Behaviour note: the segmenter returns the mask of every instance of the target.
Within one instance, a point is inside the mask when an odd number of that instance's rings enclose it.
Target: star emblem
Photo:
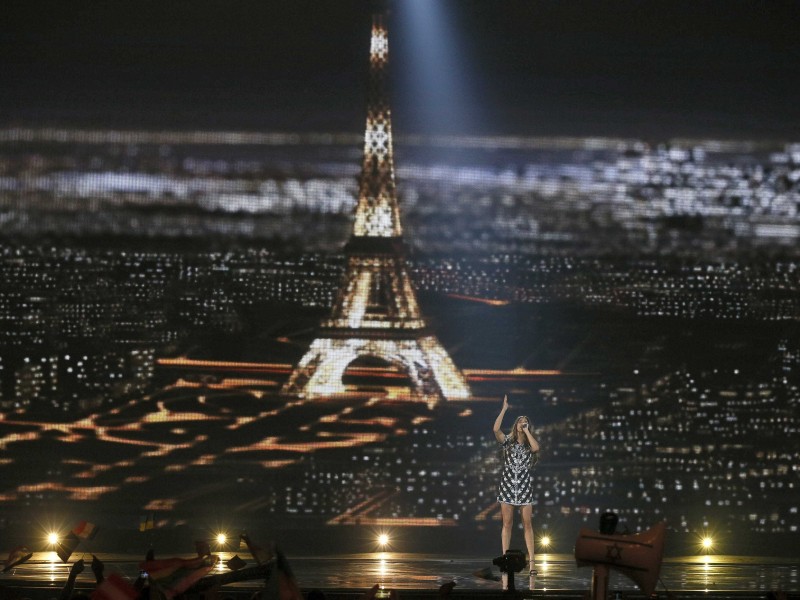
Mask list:
[[[607,546],[607,551],[606,558],[614,562],[622,559],[621,553],[621,549],[615,542],[613,545]]]

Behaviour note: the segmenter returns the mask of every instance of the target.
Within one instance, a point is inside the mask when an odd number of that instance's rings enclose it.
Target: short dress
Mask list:
[[[503,465],[499,487],[498,501],[517,506],[533,504],[533,491],[532,470],[538,461],[538,452],[533,452],[529,445],[516,442],[513,437],[506,435],[501,445],[503,456]]]

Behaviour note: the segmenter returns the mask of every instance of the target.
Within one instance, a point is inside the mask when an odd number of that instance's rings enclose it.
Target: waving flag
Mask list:
[[[195,542],[195,546],[197,554],[200,557],[212,554],[211,553],[209,542],[200,540]]]
[[[236,571],[246,566],[248,564],[237,555],[235,555],[226,562],[226,566],[232,571]]]
[[[66,563],[74,550],[76,549],[80,542],[80,538],[72,532],[69,532],[62,540],[57,543],[56,552],[59,558]]]
[[[215,567],[219,559],[215,554],[191,559],[174,558],[141,562],[139,567],[149,574],[151,582],[155,582],[169,600],[185,591]]]
[[[13,568],[25,562],[31,558],[32,554],[28,548],[24,546],[18,546],[10,551],[8,556],[4,564],[3,573],[7,572]]]
[[[82,539],[92,540],[98,532],[98,527],[90,522],[85,521],[81,521],[73,528],[72,533],[78,537]]]
[[[272,557],[272,552],[270,552],[253,543],[247,534],[242,533],[241,538],[246,544],[248,549],[253,557],[259,565],[267,564]]]
[[[148,530],[154,529],[154,515],[151,511],[151,513],[141,517],[139,527],[139,532],[144,532]]]
[[[123,577],[116,573],[111,573],[103,582],[98,585],[91,595],[91,600],[136,600],[140,593],[127,581]]]

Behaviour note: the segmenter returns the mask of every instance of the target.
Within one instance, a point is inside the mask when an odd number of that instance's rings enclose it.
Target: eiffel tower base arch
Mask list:
[[[347,366],[358,358],[374,357],[395,365],[408,375],[411,385],[411,395],[416,399],[432,402],[447,400],[466,399],[470,397],[470,390],[464,377],[435,336],[429,335],[424,337],[405,339],[386,339],[319,337],[315,339],[282,388],[282,394],[308,398],[320,397],[346,393],[343,378]]]

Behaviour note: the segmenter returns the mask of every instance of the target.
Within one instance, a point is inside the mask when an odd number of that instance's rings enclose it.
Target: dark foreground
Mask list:
[[[491,597],[502,595],[500,582],[476,576],[476,572],[491,566],[491,558],[451,558],[439,555],[377,553],[324,557],[289,557],[289,561],[300,588],[305,592],[320,588],[328,598],[357,598],[376,583],[398,591],[401,598],[438,597],[440,585],[455,582],[451,598]],[[655,592],[661,597],[763,598],[800,595],[800,568],[793,559],[734,556],[687,556],[664,559],[660,572],[661,582]],[[591,568],[577,568],[573,557],[567,554],[537,555],[538,576],[531,579],[525,570],[515,576],[516,587],[522,597],[582,598],[590,586]],[[51,552],[37,552],[30,561],[0,576],[0,585],[18,590],[22,596],[37,599],[56,598],[70,569]],[[138,574],[138,558],[130,555],[100,554],[107,574],[116,572],[133,580]],[[611,596],[635,597],[643,595],[632,581],[613,572],[609,588]],[[223,586],[222,597],[247,598],[264,583],[259,580],[250,580]],[[79,577],[76,588],[91,591],[95,585],[91,571],[88,567]],[[222,574],[229,570],[223,565],[234,553],[219,553],[221,561],[216,573]],[[253,565],[252,559],[245,551],[238,554]],[[494,567],[491,576],[500,575]],[[82,558],[77,552],[72,559]]]

